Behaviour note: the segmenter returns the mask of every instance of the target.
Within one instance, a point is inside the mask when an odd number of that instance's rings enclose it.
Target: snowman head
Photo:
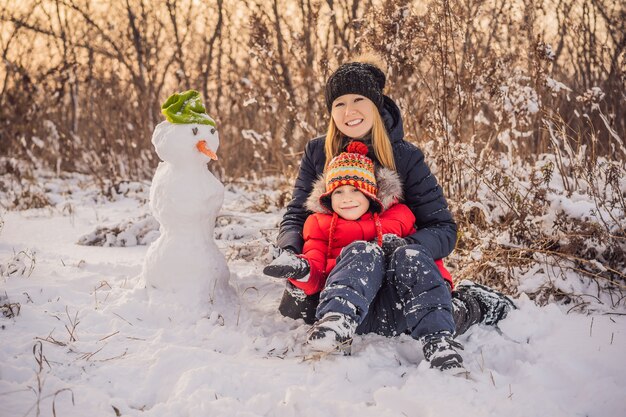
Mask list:
[[[198,164],[205,165],[208,161],[217,159],[216,153],[219,146],[219,138],[217,130],[212,125],[192,124],[176,124],[164,121],[157,125],[153,133],[152,142],[158,155],[161,160],[177,165],[189,165]]]
[[[167,120],[157,125],[153,133],[152,142],[159,157],[164,161],[174,164],[184,164],[205,163],[212,159],[217,159],[216,153],[219,145],[219,139],[215,122],[207,115],[199,93],[193,89],[185,92],[172,94],[161,107],[163,113]]]

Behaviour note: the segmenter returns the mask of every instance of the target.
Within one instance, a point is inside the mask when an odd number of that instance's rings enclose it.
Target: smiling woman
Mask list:
[[[359,139],[364,137],[372,128],[375,115],[377,111],[373,102],[365,97],[357,94],[347,94],[338,98],[333,102],[331,114],[333,120],[338,129],[346,136]]]
[[[396,169],[394,157],[388,130],[383,119],[385,112],[386,100],[394,104],[384,93],[386,78],[381,64],[376,57],[370,56],[364,59],[372,62],[354,62],[340,66],[328,79],[325,90],[325,99],[328,111],[332,114],[324,146],[326,155],[333,157],[339,154],[346,145],[346,138],[357,138],[362,140],[371,147],[377,161],[383,166],[392,170]],[[359,118],[363,118],[364,123],[359,122]],[[366,117],[371,114],[371,121]],[[327,158],[327,164],[331,158]]]

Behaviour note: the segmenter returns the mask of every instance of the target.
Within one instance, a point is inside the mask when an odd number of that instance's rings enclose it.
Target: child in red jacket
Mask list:
[[[287,277],[294,286],[301,289],[309,296],[318,293],[323,289],[328,275],[335,265],[337,257],[343,248],[356,241],[378,241],[381,246],[389,251],[394,235],[402,238],[414,233],[415,216],[407,206],[399,202],[402,198],[402,186],[396,172],[383,168],[378,168],[375,177],[373,172],[354,166],[359,164],[373,167],[371,160],[366,155],[368,147],[360,142],[354,142],[348,146],[347,152],[338,155],[328,174],[335,177],[352,177],[352,179],[330,180],[329,188],[323,178],[317,181],[306,203],[307,209],[313,212],[306,220],[303,230],[304,245],[302,256],[298,257],[289,252],[284,253],[266,268],[265,274],[280,277]],[[347,204],[352,204],[350,199],[353,195],[359,200],[364,199],[361,205],[353,210],[341,210],[339,198],[347,198]],[[443,277],[453,286],[452,278],[440,259],[436,263]],[[301,261],[302,257],[308,261],[308,265]],[[298,271],[290,271],[295,267]],[[333,198],[338,201],[333,204]]]
[[[269,276],[286,278],[308,296],[320,293],[320,302],[316,314],[318,320],[309,331],[307,342],[313,350],[349,352],[354,333],[374,332],[390,336],[405,332],[410,333],[424,343],[424,354],[434,368],[463,370],[461,357],[454,348],[463,348],[451,338],[454,330],[450,292],[452,279],[440,260],[434,260],[421,245],[408,245],[403,238],[414,233],[415,216],[406,205],[399,203],[402,198],[402,184],[394,171],[379,166],[375,172],[372,160],[366,156],[368,149],[362,142],[352,142],[346,150],[331,161],[324,177],[319,179],[307,201],[307,209],[313,212],[306,220],[303,230],[304,246],[302,256],[285,251],[263,270]]]

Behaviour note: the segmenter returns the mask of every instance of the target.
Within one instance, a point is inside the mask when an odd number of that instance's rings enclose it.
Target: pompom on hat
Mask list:
[[[184,92],[172,94],[161,106],[161,111],[169,122],[175,124],[200,124],[209,125],[216,127],[215,121],[207,114],[199,92],[195,90],[189,90]]]
[[[333,158],[329,164],[325,175],[326,183],[326,192],[319,196],[319,200],[320,204],[332,212],[331,197],[334,190],[339,187],[345,185],[351,185],[358,189],[371,201],[370,209],[374,212],[381,212],[383,205],[377,197],[378,190],[374,167],[374,162],[366,156],[368,152],[368,147],[364,143],[357,141],[351,141],[346,148],[346,151]]]
[[[384,97],[383,91],[386,83],[386,77],[384,72],[377,66],[370,63],[362,62],[352,62],[341,65],[328,79],[325,90],[325,99],[329,113],[332,108],[332,103],[339,97],[346,94],[358,94],[368,98],[374,103],[379,111],[383,109]]]

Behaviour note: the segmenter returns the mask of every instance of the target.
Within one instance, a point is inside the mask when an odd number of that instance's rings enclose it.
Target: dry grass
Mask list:
[[[73,391],[68,388],[59,389],[49,394],[44,394],[44,389],[47,371],[48,373],[51,368],[51,366],[43,353],[43,344],[39,341],[33,345],[32,353],[37,364],[37,368],[35,372],[36,385],[27,387],[35,394],[36,398],[34,402],[24,415],[27,416],[34,410],[36,417],[42,416],[42,402],[48,399],[52,398],[51,410],[52,416],[56,417],[56,400],[59,395],[67,391],[71,396],[72,405],[75,404]],[[47,366],[48,371],[45,370]]]

